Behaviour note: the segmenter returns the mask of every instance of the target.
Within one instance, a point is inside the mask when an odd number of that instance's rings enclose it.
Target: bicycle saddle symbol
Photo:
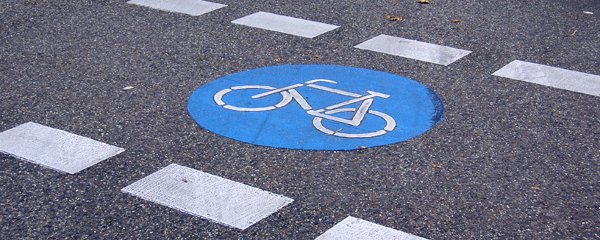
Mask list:
[[[367,138],[380,136],[394,130],[396,126],[396,121],[390,116],[384,113],[370,109],[375,97],[388,98],[391,96],[385,94],[372,91],[367,91],[367,96],[313,84],[319,82],[338,84],[334,81],[325,79],[314,79],[301,84],[296,84],[281,88],[275,88],[270,86],[256,85],[250,85],[236,86],[222,90],[214,94],[213,99],[216,104],[226,109],[234,111],[253,112],[269,111],[284,107],[295,100],[306,113],[314,117],[312,123],[316,129],[328,135],[346,138]],[[266,92],[254,95],[250,98],[259,99],[271,95],[279,93],[282,97],[281,101],[275,105],[263,107],[251,107],[233,106],[228,104],[223,101],[224,96],[234,91],[248,90],[250,89],[260,89],[267,90]],[[350,97],[354,99],[315,110],[296,89],[304,86]],[[360,126],[365,118],[366,114],[370,114],[384,119],[386,124],[383,129],[377,131],[365,133],[342,133],[342,129],[335,131],[329,129],[323,126],[322,121],[325,119],[353,126]],[[351,119],[346,119],[332,115],[340,112],[352,112],[354,113]],[[362,102],[358,108],[341,108],[358,102]]]

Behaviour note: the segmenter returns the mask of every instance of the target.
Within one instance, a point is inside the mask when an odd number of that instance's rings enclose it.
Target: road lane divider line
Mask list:
[[[411,240],[427,240],[424,238],[417,236],[397,230],[377,224],[350,216],[349,216],[315,239],[316,240],[332,240],[339,239],[350,240],[367,239],[390,240],[394,239]]]
[[[56,129],[32,122],[28,122],[0,133],[0,151],[18,158],[40,165],[71,174],[74,174],[91,166],[125,151],[125,149],[73,134],[62,130]]]
[[[176,164],[172,164],[121,189],[122,191],[152,202],[182,211],[192,215],[243,230],[291,203],[293,199],[210,174],[190,168]]]
[[[515,60],[493,73],[494,76],[503,77],[542,85],[596,96],[600,96],[600,76],[581,72],[575,71],[539,64],[516,60]]]
[[[258,12],[232,21],[232,23],[262,29],[308,38],[313,38],[326,32],[331,31],[339,27],[340,26],[313,21],[281,15],[265,12]]]
[[[403,57],[447,66],[452,63],[469,54],[471,51],[433,44],[382,34],[357,45],[354,47],[360,49],[373,51],[391,55]]]

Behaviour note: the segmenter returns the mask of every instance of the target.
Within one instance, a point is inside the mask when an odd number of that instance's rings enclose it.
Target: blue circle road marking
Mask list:
[[[254,69],[226,76],[207,83],[196,90],[190,97],[188,103],[188,111],[196,122],[204,128],[217,134],[240,141],[257,145],[282,148],[314,150],[349,150],[391,144],[407,140],[422,134],[440,122],[443,112],[443,105],[438,95],[430,89],[414,80],[384,72],[352,67],[328,65],[285,65]]]

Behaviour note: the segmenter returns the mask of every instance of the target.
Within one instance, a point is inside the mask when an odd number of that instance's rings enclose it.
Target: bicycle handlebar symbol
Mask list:
[[[338,84],[334,81],[325,79],[314,79],[301,84],[296,84],[281,88],[275,88],[270,86],[256,85],[250,85],[236,86],[222,90],[214,94],[213,99],[216,104],[226,109],[234,111],[253,112],[269,111],[284,107],[295,100],[306,113],[314,117],[312,123],[316,129],[328,135],[346,138],[367,138],[380,136],[394,130],[396,126],[396,122],[390,115],[370,109],[375,97],[386,98],[391,97],[389,95],[372,91],[367,91],[367,96],[313,84],[319,82]],[[254,95],[250,98],[257,99],[278,93],[283,97],[280,102],[271,106],[250,108],[229,105],[223,101],[223,97],[232,91],[245,90],[249,89],[263,89],[268,91]],[[351,100],[328,106],[323,109],[313,110],[312,106],[305,99],[296,89],[304,86],[350,97],[353,97]],[[344,133],[339,131],[333,131],[323,126],[322,121],[325,119],[353,126],[360,126],[365,118],[366,114],[372,114],[385,120],[386,124],[383,129],[377,131],[365,133]],[[346,119],[334,116],[332,115],[341,112],[355,112],[351,119]],[[341,108],[357,102],[362,102],[358,108]]]

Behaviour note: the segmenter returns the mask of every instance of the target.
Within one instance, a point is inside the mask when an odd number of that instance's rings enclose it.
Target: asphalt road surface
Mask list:
[[[427,239],[600,239],[600,96],[492,75],[515,59],[600,76],[600,1],[590,0],[462,0],[432,0],[426,5],[413,0],[338,0],[334,1],[214,0],[227,6],[196,16],[130,4],[123,0],[0,0],[0,132],[31,121],[125,149],[125,151],[72,175],[0,153],[0,239],[315,239],[349,216]],[[188,99],[197,88],[224,76],[258,68],[282,65],[338,65],[369,69],[406,77],[427,86],[439,95],[444,105],[443,121],[417,137],[397,143],[349,151],[307,150],[258,146],[227,138],[200,127],[187,111]],[[243,230],[135,196],[120,190],[174,163],[294,200]],[[382,34],[470,51],[468,55],[445,65],[353,47]],[[235,20],[257,12],[266,12],[340,26],[315,37],[309,38],[231,23]],[[387,15],[404,19],[392,22]]]

